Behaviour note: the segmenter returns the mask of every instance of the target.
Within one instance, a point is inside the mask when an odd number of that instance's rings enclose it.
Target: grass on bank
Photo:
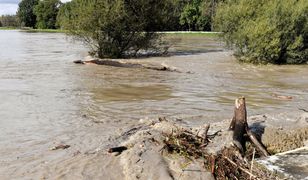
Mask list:
[[[0,30],[16,30],[18,28],[14,27],[0,27]]]
[[[21,28],[22,31],[31,32],[38,32],[53,33],[66,33],[67,31],[60,29],[37,29],[25,28]]]
[[[164,32],[158,32],[158,33],[166,35],[168,37],[174,37],[172,36],[179,37],[179,36],[186,37],[192,37],[190,36],[197,37],[218,37],[222,33],[218,32],[211,32],[193,31],[168,31]],[[38,29],[26,28],[8,27],[0,27],[0,30],[20,30],[28,32],[37,32],[56,33],[64,33],[68,32],[66,30],[58,29]]]
[[[210,32],[194,31],[174,31],[170,32],[158,32],[161,33],[167,36],[168,37],[180,37],[178,36],[183,37],[209,37],[214,38],[219,37],[221,33],[219,32]]]
[[[211,37],[218,37],[220,33],[218,32],[211,32],[193,31],[168,31],[164,32],[158,32],[158,33],[166,35],[167,37],[178,36],[185,36],[183,37],[190,36],[194,36]],[[64,33],[68,32],[66,30],[56,29],[21,29],[30,32],[40,32],[57,33]]]

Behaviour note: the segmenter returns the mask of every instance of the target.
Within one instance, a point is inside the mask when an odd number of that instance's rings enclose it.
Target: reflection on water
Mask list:
[[[112,163],[102,157],[87,156],[75,158],[74,153],[79,152],[84,153],[106,148],[109,144],[114,143],[110,139],[125,129],[137,123],[139,119],[162,116],[175,117],[196,117],[187,123],[199,124],[209,121],[217,121],[231,117],[234,99],[243,95],[247,97],[248,111],[249,115],[273,112],[294,111],[299,107],[306,108],[308,96],[308,76],[307,65],[301,66],[256,66],[237,63],[228,51],[224,50],[221,43],[209,38],[200,37],[170,38],[174,45],[171,49],[173,56],[139,59],[147,63],[162,63],[176,67],[184,72],[190,71],[194,74],[155,71],[144,69],[119,68],[93,65],[75,65],[71,61],[85,57],[88,50],[76,42],[68,41],[64,34],[27,33],[16,31],[0,31],[0,155],[0,169],[1,179],[22,178],[26,176],[37,178],[46,177],[56,177],[67,174],[75,173],[78,180],[83,176],[86,168],[90,178],[103,171],[109,175],[104,168],[108,168],[108,163]],[[58,143],[70,144],[71,148],[64,151],[49,151],[49,148]],[[282,100],[272,97],[271,93],[292,96],[294,100],[288,101]],[[103,164],[97,166],[98,161]]]

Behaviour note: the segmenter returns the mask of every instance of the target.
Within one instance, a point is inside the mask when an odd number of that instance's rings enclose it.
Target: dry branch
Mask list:
[[[265,148],[261,142],[259,142],[255,135],[249,130],[247,132],[248,136],[251,141],[259,150],[260,151],[261,151],[264,156],[268,156],[270,155]]]
[[[237,165],[237,164],[227,157],[225,156],[222,157],[229,162],[231,164],[237,167],[243,172],[247,173],[249,175],[254,178],[256,178],[256,176],[251,173],[246,169],[242,168],[242,167]]]

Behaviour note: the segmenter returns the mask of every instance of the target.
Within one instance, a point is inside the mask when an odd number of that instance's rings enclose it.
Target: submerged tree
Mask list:
[[[227,44],[235,49],[235,54],[240,60],[245,62],[262,63],[289,64],[294,63],[298,64],[308,62],[308,1],[306,0],[229,0],[219,6],[215,20],[217,30],[222,31]]]
[[[159,51],[160,35],[154,31],[162,29],[168,20],[168,9],[170,5],[170,1],[164,0],[159,1],[153,0],[73,0],[61,10],[58,19],[59,23],[61,27],[68,30],[73,35],[79,38],[86,43],[92,48],[92,54],[101,58],[106,57],[120,58],[126,56],[133,56],[145,51]]]
[[[36,24],[36,16],[33,11],[35,6],[38,4],[39,0],[22,0],[19,4],[19,9],[18,7],[17,15],[20,21],[23,25],[24,26],[28,27],[32,27],[34,28]]]

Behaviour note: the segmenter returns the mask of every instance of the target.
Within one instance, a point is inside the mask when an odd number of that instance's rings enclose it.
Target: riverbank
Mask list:
[[[67,33],[68,31],[60,29],[40,29],[24,28],[19,29],[22,31],[29,32],[33,32],[48,33]]]
[[[238,155],[232,154],[237,150],[232,150],[232,135],[228,128],[230,120],[225,120],[218,123],[212,123],[208,132],[210,139],[203,145],[195,142],[198,135],[201,135],[203,126],[197,127],[187,127],[184,120],[178,119],[174,120],[163,118],[159,118],[159,120],[140,120],[139,125],[124,132],[117,138],[122,140],[118,145],[129,148],[121,152],[115,152],[113,157],[119,162],[120,168],[123,172],[125,179],[188,179],[200,179],[205,180],[214,179],[237,178],[268,179],[302,179],[308,176],[307,172],[308,166],[307,162],[301,161],[292,164],[288,164],[288,158],[293,159],[294,155],[285,156],[276,162],[275,166],[281,169],[268,167],[266,162],[271,162],[273,158],[279,159],[280,155],[266,158],[260,158],[256,153],[255,158],[247,164],[243,161],[233,157]],[[248,120],[249,126],[258,137],[262,137],[262,141],[267,149],[275,147],[276,152],[283,152],[302,147],[308,147],[307,143],[308,137],[308,113],[300,113],[298,117],[294,119],[284,119],[291,116],[287,114],[267,115],[252,116]],[[308,158],[308,149],[301,148],[301,153],[296,155],[303,160]],[[252,148],[247,152],[252,158]],[[274,132],[281,132],[276,135],[271,134]],[[215,156],[216,162],[210,160]],[[222,159],[219,159],[221,153],[223,153]],[[281,134],[289,135],[287,138]],[[253,160],[254,166],[250,167],[252,163]],[[292,144],[288,143],[290,141],[294,142]],[[278,141],[273,143],[273,140]],[[246,171],[245,166],[248,166]],[[235,162],[239,164],[232,164]]]
[[[14,27],[0,27],[0,30],[16,30],[18,28]]]
[[[189,36],[195,36],[212,37],[217,37],[222,33],[218,32],[202,31],[167,31],[163,32],[158,32],[159,34],[163,34],[167,36],[167,37],[178,36],[184,36],[182,37]],[[39,29],[27,28],[9,27],[0,27],[0,30],[19,30],[29,32],[34,32],[51,33],[65,33],[69,32],[67,30],[57,29]]]

